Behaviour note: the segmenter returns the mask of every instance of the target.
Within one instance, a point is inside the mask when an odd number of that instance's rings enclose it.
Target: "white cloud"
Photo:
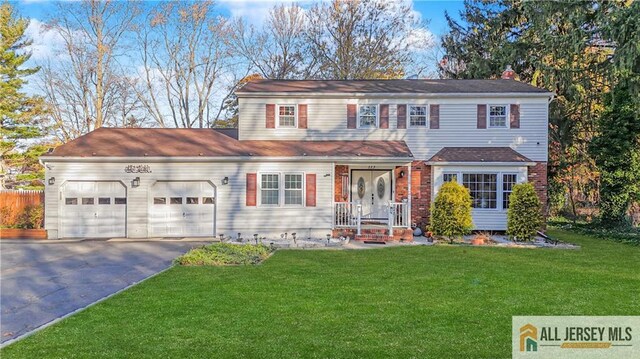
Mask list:
[[[28,47],[32,54],[31,61],[35,61],[37,63],[50,60],[59,59],[60,55],[60,50],[64,48],[64,40],[60,33],[53,29],[47,27],[46,24],[36,19],[31,19],[29,24],[24,34],[34,42]]]
[[[232,17],[241,17],[250,24],[257,26],[263,25],[269,14],[269,10],[276,5],[281,4],[291,5],[292,3],[296,3],[302,6],[313,3],[308,0],[299,1],[295,0],[283,1],[285,0],[222,0],[219,3],[222,7],[226,8],[230,13]]]

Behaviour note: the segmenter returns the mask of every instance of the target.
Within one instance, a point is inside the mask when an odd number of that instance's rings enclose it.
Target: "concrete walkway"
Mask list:
[[[0,242],[0,343],[17,337],[53,320],[74,311],[152,275],[168,267],[173,259],[193,247],[202,244],[194,242],[125,242],[84,241],[63,243],[47,242]]]

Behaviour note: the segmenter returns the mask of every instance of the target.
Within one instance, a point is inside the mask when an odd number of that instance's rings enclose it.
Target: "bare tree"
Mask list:
[[[405,76],[405,67],[413,62],[412,52],[418,46],[422,46],[420,35],[426,31],[410,4],[400,0],[387,1],[375,0],[335,0],[330,3],[317,3],[308,12],[308,28],[305,35],[311,46],[311,55],[320,62],[320,78],[340,79],[400,78]]]
[[[56,59],[43,65],[40,78],[40,87],[48,104],[53,122],[53,126],[60,140],[67,141],[105,125],[115,125],[121,113],[120,108],[130,106],[120,102],[124,99],[128,100],[132,97],[122,93],[125,79],[118,61],[124,52],[123,47],[124,37],[131,29],[138,12],[135,6],[125,2],[86,0],[79,3],[72,3],[59,4],[59,17],[49,25],[49,30],[57,32],[64,42],[64,47],[59,52]]]
[[[309,47],[305,37],[306,19],[303,9],[296,5],[287,6],[283,4],[274,6],[270,11],[266,22],[259,28],[247,24],[245,20],[241,18],[235,19],[232,24],[231,43],[240,56],[247,60],[251,65],[262,77],[272,79],[288,79],[309,78],[314,76],[317,69],[315,58],[309,55]]]
[[[137,88],[138,98],[153,120],[161,127],[209,127],[222,111],[222,102],[228,95],[228,86],[224,85],[236,80],[231,70],[231,53],[228,47],[229,27],[226,19],[214,16],[212,2],[204,1],[195,3],[170,2],[161,4],[152,10],[138,34],[138,40],[142,61],[142,86]]]

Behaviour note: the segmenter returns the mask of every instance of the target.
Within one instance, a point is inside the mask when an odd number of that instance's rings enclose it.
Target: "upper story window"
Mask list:
[[[489,105],[489,128],[502,128],[507,127],[507,106],[503,105]]]
[[[278,127],[286,127],[295,128],[297,124],[296,123],[296,105],[278,105]]]
[[[377,105],[359,105],[359,127],[363,128],[372,127],[377,127],[377,123],[378,107]]]
[[[409,106],[409,118],[410,126],[427,126],[427,106],[417,106],[411,105],[413,106]]]

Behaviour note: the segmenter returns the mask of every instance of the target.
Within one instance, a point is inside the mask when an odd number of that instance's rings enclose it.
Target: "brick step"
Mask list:
[[[383,242],[393,240],[393,237],[388,235],[372,234],[363,234],[359,235],[355,235],[355,240],[360,241],[368,241]]]

